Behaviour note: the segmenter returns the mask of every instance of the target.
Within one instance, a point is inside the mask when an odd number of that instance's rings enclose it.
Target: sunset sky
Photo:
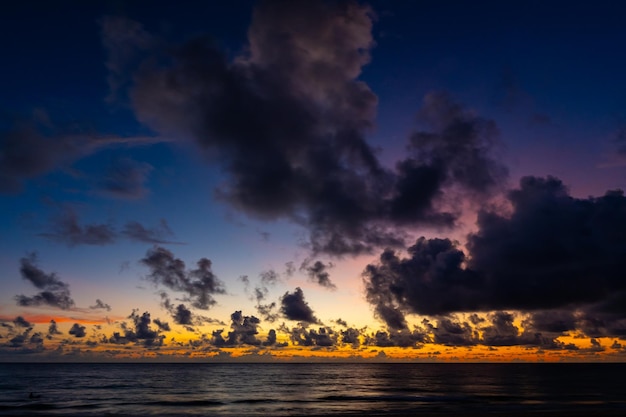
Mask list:
[[[182,360],[243,361],[298,360],[622,361],[626,360],[626,155],[626,7],[619,2],[513,1],[259,1],[207,2],[203,1],[15,1],[0,12],[0,286],[0,361]]]

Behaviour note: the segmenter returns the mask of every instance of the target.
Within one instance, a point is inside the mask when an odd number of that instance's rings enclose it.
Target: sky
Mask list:
[[[90,2],[68,1],[27,1],[4,5],[0,18],[0,52],[3,56],[0,104],[0,361],[622,361],[626,359],[626,120],[626,29],[621,18],[626,11],[620,2],[304,1],[169,2],[117,0]]]

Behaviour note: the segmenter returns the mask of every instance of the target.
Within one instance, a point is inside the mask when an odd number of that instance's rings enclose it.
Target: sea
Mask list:
[[[0,416],[262,416],[266,417],[283,416],[547,416],[626,416],[626,364],[590,364],[519,363],[497,364],[419,363],[258,363],[252,364],[230,363],[213,364],[183,363],[0,363]]]

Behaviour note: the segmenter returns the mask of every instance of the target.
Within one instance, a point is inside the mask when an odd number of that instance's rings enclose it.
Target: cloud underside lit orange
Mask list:
[[[347,331],[311,327],[308,331],[314,336],[330,332],[330,339],[333,343],[326,346],[317,345],[305,346],[302,339],[296,339],[294,334],[302,334],[302,328],[293,328],[290,336],[284,332],[290,329],[283,326],[270,347],[266,344],[270,334],[256,334],[249,344],[239,341],[234,345],[216,346],[217,340],[234,343],[232,334],[221,339],[209,338],[209,334],[219,333],[221,329],[203,328],[203,333],[174,330],[159,332],[145,328],[155,338],[151,339],[124,336],[123,330],[131,327],[121,320],[108,323],[104,320],[76,320],[66,317],[40,314],[20,317],[30,323],[30,327],[18,324],[18,317],[10,321],[0,317],[5,324],[0,351],[0,361],[116,361],[205,362],[357,362],[361,361],[376,362],[509,362],[520,361],[535,362],[626,361],[626,350],[618,338],[612,337],[589,338],[578,334],[564,335],[554,338],[550,346],[516,345],[489,345],[479,342],[465,346],[434,342],[435,334],[430,334],[427,341],[404,347],[390,345],[391,341],[400,339],[390,333],[384,338],[378,333],[363,330],[353,344],[344,343],[342,337]],[[47,326],[52,319],[56,323],[54,332],[50,332]],[[71,330],[76,327],[84,331],[80,338]],[[485,338],[483,334],[475,334],[479,338]],[[521,335],[523,330],[518,323]]]

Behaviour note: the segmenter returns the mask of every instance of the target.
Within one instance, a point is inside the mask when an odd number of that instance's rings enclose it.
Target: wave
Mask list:
[[[224,403],[219,401],[209,400],[189,400],[175,401],[159,400],[161,401],[156,401],[137,403],[132,403],[128,405],[141,405],[152,406],[175,407],[198,407],[215,406],[224,405]]]
[[[323,401],[339,401],[352,402],[356,401],[361,402],[405,402],[428,403],[447,402],[445,403],[456,402],[454,403],[462,402],[467,403],[472,402],[476,402],[476,400],[467,396],[448,396],[444,395],[438,396],[429,396],[401,395],[395,394],[393,395],[331,395],[319,398]]]

